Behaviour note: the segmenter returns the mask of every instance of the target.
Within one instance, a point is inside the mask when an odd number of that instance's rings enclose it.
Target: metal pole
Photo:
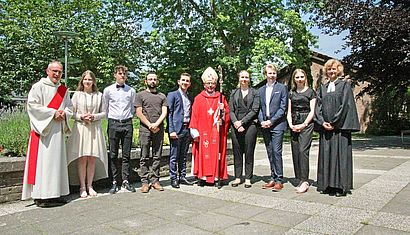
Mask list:
[[[68,61],[68,39],[69,38],[65,37],[65,60],[64,64],[65,70],[65,86],[68,87],[67,78],[67,69],[68,65],[67,67]]]

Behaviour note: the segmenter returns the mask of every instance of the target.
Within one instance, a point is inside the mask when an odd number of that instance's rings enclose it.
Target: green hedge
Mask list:
[[[8,114],[3,114],[0,119],[0,156],[25,156],[28,142],[30,127],[29,123],[29,119],[27,113],[23,111],[19,111]],[[136,117],[133,120],[134,127],[133,144],[134,149],[138,144],[138,133],[139,121]],[[104,134],[107,141],[107,120],[103,118],[102,122],[102,126]],[[164,145],[169,145],[168,135],[166,133],[164,136]],[[70,125],[72,126],[74,120],[70,119]]]
[[[18,111],[16,112],[3,114],[0,119],[0,156],[25,156],[29,135],[30,126],[29,123],[29,119],[27,113],[23,111]]]

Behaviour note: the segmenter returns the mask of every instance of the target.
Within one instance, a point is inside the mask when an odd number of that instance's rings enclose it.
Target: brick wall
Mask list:
[[[0,203],[11,201],[19,200],[21,197],[22,186],[25,158],[11,157],[2,157],[0,160]]]

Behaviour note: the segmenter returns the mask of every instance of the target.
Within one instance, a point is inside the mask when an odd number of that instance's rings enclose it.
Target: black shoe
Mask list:
[[[110,194],[114,194],[118,192],[119,190],[117,185],[116,182],[114,182],[110,190],[109,191]]]
[[[222,181],[217,180],[219,181],[215,181],[214,186],[218,188],[219,189],[221,189],[224,185],[225,184],[224,181],[220,180]]]
[[[197,183],[198,186],[203,187],[204,187],[206,183],[205,180],[199,180]]]
[[[132,192],[136,192],[136,190],[131,184],[130,185],[128,181],[123,181],[122,186],[123,189],[124,187],[127,191]]]
[[[61,206],[67,203],[66,200],[59,198],[53,198],[49,199],[34,199],[35,204],[39,207],[43,208],[47,208]]]
[[[330,194],[331,192],[330,188],[326,188],[325,190],[321,190],[320,193],[321,194]]]
[[[345,191],[341,189],[337,189],[335,193],[335,196],[338,197],[346,196],[347,195],[347,191],[346,193]]]
[[[181,177],[179,180],[180,185],[181,184],[188,185],[192,185],[195,183],[190,181],[185,177]]]
[[[177,179],[173,179],[172,181],[171,179],[171,186],[174,188],[180,188],[179,183]]]

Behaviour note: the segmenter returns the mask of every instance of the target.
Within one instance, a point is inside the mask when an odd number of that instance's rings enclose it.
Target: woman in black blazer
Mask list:
[[[233,128],[232,135],[232,139],[234,158],[235,179],[231,184],[232,187],[237,187],[242,182],[243,162],[243,155],[245,155],[245,182],[244,186],[247,188],[251,188],[251,179],[253,175],[254,153],[256,143],[257,129],[256,125],[259,108],[259,95],[258,91],[250,87],[249,88],[250,76],[249,71],[243,70],[239,72],[239,83],[238,88],[231,93],[229,103],[231,123]]]

